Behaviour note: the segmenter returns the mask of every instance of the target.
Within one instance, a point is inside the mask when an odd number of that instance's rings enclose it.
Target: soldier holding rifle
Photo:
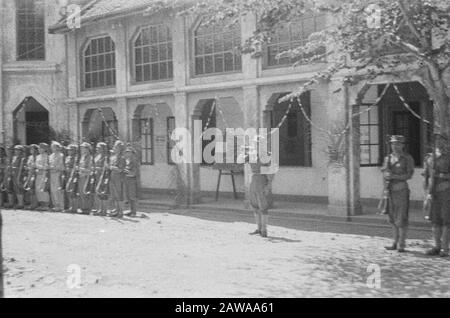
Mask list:
[[[112,155],[110,156],[109,165],[111,172],[110,189],[111,201],[115,208],[111,211],[110,217],[122,218],[123,216],[124,195],[123,186],[124,179],[125,161],[123,155],[124,147],[124,143],[119,140],[115,142],[112,152]]]
[[[425,181],[425,190],[426,194],[425,207],[426,212],[429,213],[429,218],[432,223],[433,234],[435,245],[431,250],[427,251],[427,255],[434,256],[449,257],[449,237],[450,215],[450,156],[448,146],[448,138],[442,135],[435,135],[435,136],[435,148],[432,154],[428,155],[425,161],[425,169],[424,173]]]
[[[86,215],[90,215],[93,205],[93,193],[85,192],[87,186],[89,182],[93,167],[92,147],[89,143],[85,142],[81,144],[81,156],[79,164],[79,186],[81,187],[80,192],[80,201],[81,205],[82,213]]]
[[[38,201],[37,201],[35,185],[36,179],[36,159],[38,152],[39,147],[35,144],[30,145],[30,154],[28,157],[26,168],[27,166],[27,177],[24,188],[28,196],[29,204],[30,202],[29,210],[35,210],[38,206]]]
[[[7,164],[7,159],[6,152],[4,146],[0,146],[0,184],[2,184],[2,186],[5,179]],[[3,190],[0,189],[0,208],[4,207],[4,194]]]
[[[49,154],[48,156],[49,146],[45,143],[41,143],[39,146],[39,154],[36,158],[35,164],[36,168],[36,178],[35,189],[37,198],[39,205],[38,211],[47,211],[49,207],[50,198],[49,193],[47,188],[49,167]]]
[[[138,184],[139,162],[136,153],[135,149],[129,144],[125,151],[125,171],[124,169],[125,177],[125,193],[130,205],[130,211],[126,216],[133,217],[137,217],[138,192]]]
[[[103,187],[101,183],[105,182],[108,177],[106,172],[108,161],[108,148],[107,143],[101,142],[96,145],[96,155],[94,161],[95,173],[95,177],[96,183],[95,192],[94,215],[103,216],[107,216],[107,192],[102,189],[98,189]]]
[[[397,250],[401,253],[405,252],[407,234],[409,223],[409,207],[410,191],[407,181],[411,179],[414,173],[414,161],[412,157],[404,151],[405,143],[405,137],[396,135],[390,137],[390,142],[392,153],[385,158],[384,164],[382,169],[385,181],[390,183],[389,203],[387,207],[387,211],[389,216],[389,221],[393,228],[393,245],[385,248],[388,250]]]
[[[11,162],[12,179],[14,185],[13,189],[13,193],[9,193],[9,199],[11,203],[16,202],[15,209],[24,209],[24,184],[23,184],[25,169],[25,163],[26,159],[24,155],[25,153],[25,148],[21,145],[16,145],[14,148],[14,155]]]
[[[62,145],[59,143],[54,141],[51,145],[52,153],[49,158],[50,179],[51,185],[50,190],[53,206],[53,212],[62,212],[64,208],[64,194],[61,183],[62,175],[65,169],[64,164],[64,156],[62,152]]]
[[[68,153],[65,162],[65,166],[66,170],[65,173],[68,177],[65,190],[66,195],[67,207],[66,213],[77,213],[78,207],[79,198],[78,183],[78,172],[77,168],[78,162],[78,145],[72,144],[67,147]]]

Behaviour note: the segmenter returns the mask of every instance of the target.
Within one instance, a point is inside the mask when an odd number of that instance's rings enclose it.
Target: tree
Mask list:
[[[297,60],[296,64],[312,63],[326,60],[328,66],[326,70],[316,73],[302,88],[283,99],[291,99],[297,97],[321,81],[337,75],[344,75],[345,84],[354,85],[364,80],[369,82],[383,75],[391,75],[407,79],[418,77],[426,89],[435,106],[435,127],[441,132],[450,136],[450,90],[448,86],[450,79],[450,2],[446,0],[204,0],[199,2],[182,0],[162,0],[148,9],[149,13],[166,8],[174,9],[180,14],[194,14],[209,17],[209,21],[227,20],[235,24],[240,15],[250,12],[256,14],[258,23],[257,29],[242,48],[243,52],[258,57],[261,46],[271,41],[272,31],[281,25],[300,18],[307,13],[329,13],[333,22],[322,31],[311,34],[306,44],[278,54],[280,58],[288,56]],[[320,49],[326,47],[326,52]]]

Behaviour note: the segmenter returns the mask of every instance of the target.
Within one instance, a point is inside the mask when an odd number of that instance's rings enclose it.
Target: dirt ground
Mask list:
[[[255,229],[253,224],[209,221],[187,216],[156,212],[139,219],[113,220],[107,218],[22,211],[3,211],[4,224],[3,235],[6,297],[216,297],[220,298],[235,297],[450,297],[450,260],[424,257],[423,252],[431,243],[423,241],[409,241],[408,253],[401,255],[396,252],[386,252],[383,247],[390,244],[390,240],[385,238],[342,234],[307,232],[270,226],[270,238],[264,239],[247,234]],[[377,273],[378,267],[380,276],[372,276]]]

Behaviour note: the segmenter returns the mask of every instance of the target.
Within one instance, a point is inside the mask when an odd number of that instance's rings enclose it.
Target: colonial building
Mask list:
[[[1,48],[0,57],[0,102],[1,110],[0,119],[1,141],[7,143],[23,143],[28,144],[48,140],[51,131],[60,132],[67,128],[68,114],[65,104],[67,97],[67,83],[65,37],[58,34],[48,34],[47,29],[62,18],[67,1],[21,0],[10,0],[0,2],[0,44]]]
[[[39,78],[41,87],[49,80],[49,91],[40,87],[42,98],[34,100],[50,113],[50,122],[60,117],[60,123],[67,123],[74,135],[81,138],[100,140],[118,136],[126,141],[139,141],[142,149],[142,187],[162,191],[176,187],[176,171],[169,154],[173,145],[169,137],[175,127],[184,127],[192,131],[194,119],[202,119],[202,128],[221,128],[280,127],[280,169],[273,182],[273,193],[279,197],[328,202],[335,212],[352,214],[360,212],[360,199],[378,199],[382,192],[380,167],[386,148],[386,135],[401,133],[409,138],[408,148],[415,158],[418,170],[412,184],[412,199],[421,200],[420,166],[430,138],[430,127],[407,109],[394,88],[382,89],[390,79],[370,87],[364,97],[356,99],[363,86],[344,87],[340,78],[333,79],[304,94],[300,101],[302,105],[279,102],[280,97],[297,89],[316,72],[326,67],[326,63],[292,67],[293,60],[275,58],[278,52],[302,43],[313,32],[325,27],[330,20],[327,16],[308,16],[279,29],[274,35],[271,44],[262,48],[261,58],[242,55],[235,49],[256,30],[256,18],[248,13],[233,27],[205,24],[201,16],[174,16],[170,12],[146,13],[154,0],[95,0],[83,7],[80,28],[69,28],[64,20],[51,26],[48,43],[52,48],[44,57],[42,51],[33,54],[34,58],[46,58],[46,66]],[[12,65],[3,74],[12,78],[4,81],[18,92],[4,95],[6,115],[10,119],[30,90],[21,88],[26,83],[15,48],[16,38],[13,32],[5,37],[12,49],[3,60]],[[353,113],[363,111],[352,123],[343,168],[330,168],[329,139],[321,130],[351,118]],[[217,172],[208,164],[195,164],[189,167],[189,185],[197,199],[202,193],[215,192],[217,184]],[[399,84],[401,95],[419,117],[431,119],[430,101],[423,87],[412,79],[410,83]],[[246,178],[242,176],[237,180],[239,190],[243,193]],[[8,19],[13,19],[14,5],[8,4]],[[231,183],[221,186],[224,193],[232,190]],[[385,93],[380,103],[368,109],[381,95]],[[58,68],[59,62],[68,68]]]

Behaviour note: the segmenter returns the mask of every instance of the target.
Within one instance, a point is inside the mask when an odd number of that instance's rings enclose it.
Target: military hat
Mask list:
[[[30,147],[28,148],[38,150],[39,148],[40,147],[36,144],[32,144],[28,146]]]
[[[136,150],[131,146],[133,145],[128,144],[125,150],[125,152],[131,152],[135,154],[136,154]]]
[[[14,145],[14,150],[25,151],[25,147],[21,145],[16,145],[15,147]]]
[[[405,137],[401,135],[394,135],[390,137],[390,141],[388,142],[393,143],[403,143],[403,145],[406,141]]]
[[[48,150],[49,149],[49,145],[46,143],[40,143],[39,146],[39,148],[46,150]]]
[[[99,148],[107,148],[107,144],[103,142],[98,142],[100,143],[97,143],[96,147]]]
[[[85,148],[89,150],[90,152],[92,149],[92,148],[91,144],[87,142],[83,142],[80,146],[80,148]]]
[[[61,144],[59,142],[53,141],[51,144],[52,147],[56,147],[60,149],[61,149],[63,148]]]
[[[74,144],[69,144],[66,148],[66,150],[76,150],[78,149],[78,145]]]

